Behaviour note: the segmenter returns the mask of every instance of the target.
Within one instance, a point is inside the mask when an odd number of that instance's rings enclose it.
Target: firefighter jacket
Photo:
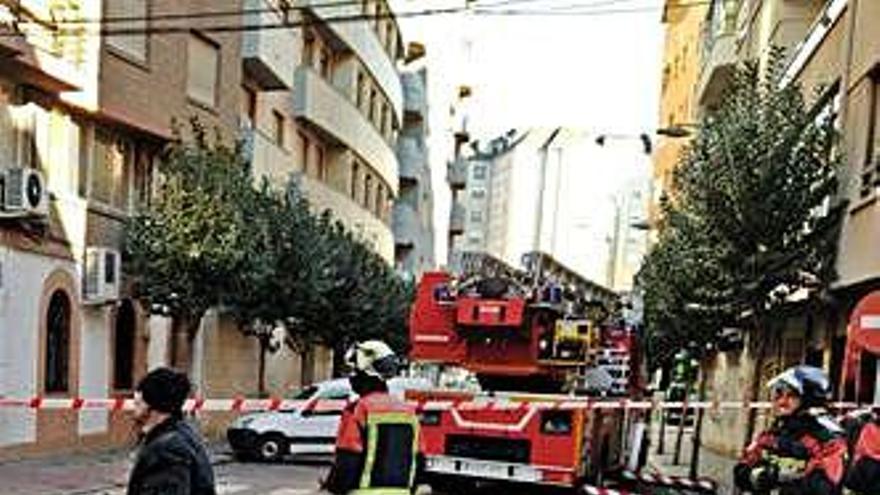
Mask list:
[[[880,418],[873,414],[869,414],[855,419],[845,424],[849,440],[850,456],[851,456],[844,483],[847,488],[858,495],[880,495]]]
[[[803,412],[791,416],[777,418],[770,429],[760,434],[745,451],[734,471],[735,484],[742,490],[754,493],[768,493],[775,490],[784,495],[834,495],[840,493],[844,472],[847,447],[842,429],[829,417]]]
[[[333,494],[374,495],[409,495],[414,487],[419,441],[419,426],[418,419],[413,409],[385,392],[373,392],[349,405],[343,412],[337,437],[335,462],[325,487]]]

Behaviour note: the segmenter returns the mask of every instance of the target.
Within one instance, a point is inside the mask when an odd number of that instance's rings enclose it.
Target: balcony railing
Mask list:
[[[461,203],[456,201],[452,204],[450,218],[449,229],[451,234],[460,234],[464,232],[466,213],[466,207]]]

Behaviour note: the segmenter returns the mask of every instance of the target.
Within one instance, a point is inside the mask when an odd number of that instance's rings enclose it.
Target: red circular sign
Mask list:
[[[880,290],[870,293],[860,300],[851,315],[849,324],[850,330],[850,338],[857,347],[865,350],[873,354],[880,354]]]

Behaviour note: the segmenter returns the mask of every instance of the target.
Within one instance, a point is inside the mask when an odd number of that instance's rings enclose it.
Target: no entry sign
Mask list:
[[[875,354],[880,354],[880,290],[870,293],[859,301],[851,315],[849,324],[850,330],[850,338],[855,346],[865,351]]]

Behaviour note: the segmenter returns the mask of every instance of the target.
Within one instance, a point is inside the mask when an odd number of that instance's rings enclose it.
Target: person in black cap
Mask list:
[[[127,495],[216,495],[213,470],[201,438],[183,419],[182,407],[191,390],[191,385],[186,375],[167,368],[158,368],[148,373],[137,385],[135,393],[135,422],[139,429],[140,445],[129,479]]]

